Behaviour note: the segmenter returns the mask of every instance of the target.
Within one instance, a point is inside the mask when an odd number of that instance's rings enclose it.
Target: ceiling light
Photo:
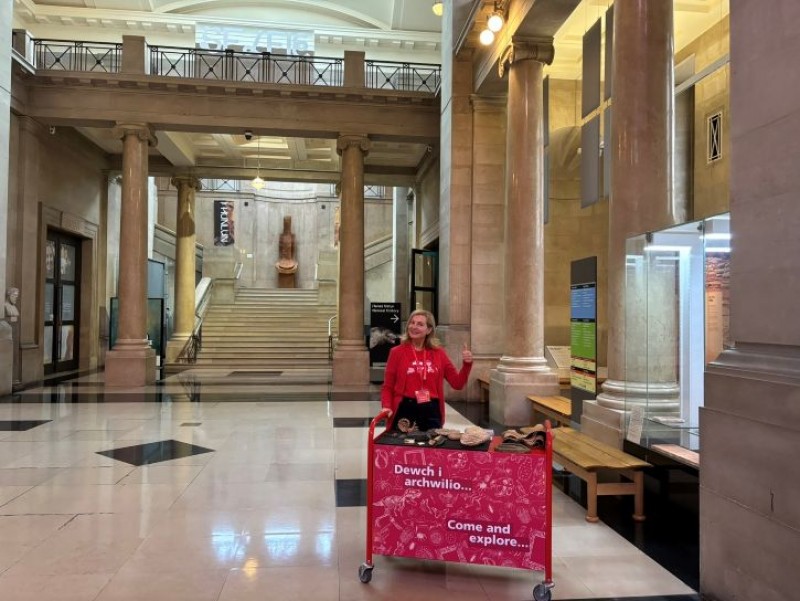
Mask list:
[[[434,0],[432,6],[432,10],[435,15],[442,17],[444,10],[443,0]]]
[[[491,44],[494,40],[494,33],[490,30],[485,28],[480,34],[479,39],[481,44],[487,46]]]
[[[487,25],[488,29],[495,33],[499,31],[503,27],[504,23],[504,18],[502,12],[498,11],[495,11],[488,17],[487,21]]]
[[[257,175],[251,182],[251,185],[254,189],[259,190],[265,187],[265,181]]]

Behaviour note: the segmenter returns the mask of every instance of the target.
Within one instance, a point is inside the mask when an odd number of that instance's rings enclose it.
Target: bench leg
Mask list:
[[[597,514],[597,474],[592,472],[587,474],[586,483],[587,481],[587,510],[586,521],[593,523],[600,521]]]
[[[644,486],[643,479],[644,475],[642,471],[635,471],[633,477],[635,488],[635,505],[633,519],[640,522],[645,520],[644,509]]]

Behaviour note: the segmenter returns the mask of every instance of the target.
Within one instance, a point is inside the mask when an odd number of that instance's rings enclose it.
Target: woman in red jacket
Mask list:
[[[460,371],[456,369],[435,337],[435,319],[429,311],[417,310],[410,314],[402,343],[391,350],[386,367],[381,396],[382,407],[390,410],[391,429],[398,429],[398,422],[405,417],[413,427],[414,423],[420,431],[442,427],[444,420],[444,379],[455,389],[462,389],[468,380],[473,358],[465,343],[462,353],[462,366]]]

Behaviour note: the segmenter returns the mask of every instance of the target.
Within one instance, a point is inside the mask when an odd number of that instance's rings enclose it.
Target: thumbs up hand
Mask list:
[[[473,359],[473,356],[466,343],[464,343],[462,349],[462,359],[464,363],[472,363]]]

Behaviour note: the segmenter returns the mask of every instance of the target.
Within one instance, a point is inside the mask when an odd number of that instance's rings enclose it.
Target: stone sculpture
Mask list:
[[[295,257],[295,251],[296,245],[295,236],[291,230],[291,216],[285,216],[283,222],[283,231],[279,238],[279,260],[275,265],[278,272],[278,282],[279,288],[296,288],[296,274],[298,267],[298,263]]]
[[[14,323],[18,321],[19,315],[19,310],[16,305],[19,297],[19,289],[15,287],[12,287],[7,290],[6,295],[5,306],[4,304],[5,317],[10,323]]]

